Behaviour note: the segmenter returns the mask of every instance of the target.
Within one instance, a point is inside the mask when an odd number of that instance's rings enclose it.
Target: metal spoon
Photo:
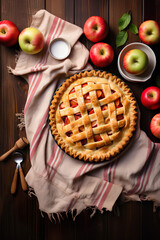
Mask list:
[[[11,192],[13,195],[16,191],[17,185],[18,172],[20,173],[20,177],[22,189],[23,189],[25,192],[28,188],[23,172],[21,165],[21,163],[23,160],[23,155],[19,152],[15,152],[14,155],[15,156],[14,160],[17,164],[14,175],[11,186]]]

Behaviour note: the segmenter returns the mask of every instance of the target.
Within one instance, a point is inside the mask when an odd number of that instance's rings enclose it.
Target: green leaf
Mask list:
[[[124,45],[127,40],[128,36],[128,35],[127,31],[124,30],[122,31],[117,34],[116,41],[116,47],[118,47]]]
[[[129,27],[129,30],[134,34],[138,34],[138,29],[136,25],[135,24],[131,24]]]
[[[131,20],[131,15],[128,13],[124,13],[126,14],[123,14],[121,18],[119,20],[118,25],[119,31],[121,31],[125,29],[129,24]]]

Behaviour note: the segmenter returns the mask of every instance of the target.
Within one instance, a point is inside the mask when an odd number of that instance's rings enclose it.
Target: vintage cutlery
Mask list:
[[[14,174],[14,175],[11,186],[11,193],[13,194],[16,192],[17,184],[18,173],[19,171],[21,184],[23,190],[26,191],[28,188],[23,172],[21,165],[22,160],[23,162],[23,157],[22,153],[18,152],[15,152],[14,155],[15,159],[14,160],[17,164]]]

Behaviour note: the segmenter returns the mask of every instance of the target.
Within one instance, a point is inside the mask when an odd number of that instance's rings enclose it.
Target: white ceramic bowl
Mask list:
[[[61,38],[55,38],[54,41],[53,39],[49,45],[49,50],[50,54],[54,59],[58,60],[62,60],[66,59],[69,55],[71,51],[71,47],[70,45],[65,39]]]
[[[156,59],[155,55],[153,51],[150,47],[145,44],[137,42],[133,42],[135,43],[132,43],[123,48],[118,57],[118,69],[122,77],[127,80],[133,82],[144,82],[150,79],[155,68],[156,64]],[[148,66],[147,70],[143,73],[139,75],[136,75],[130,74],[127,72],[125,70],[123,66],[123,59],[126,53],[132,49],[139,49],[143,51],[147,54],[148,58]]]

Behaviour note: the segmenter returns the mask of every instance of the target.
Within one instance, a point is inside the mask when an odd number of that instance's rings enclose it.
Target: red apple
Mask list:
[[[88,39],[93,42],[96,42],[101,41],[106,38],[106,37],[108,33],[108,26],[106,22],[102,17],[97,16],[93,16],[89,18],[88,18],[84,25],[84,33],[87,38]]]
[[[160,89],[158,87],[152,86],[147,88],[142,92],[141,97],[141,101],[143,105],[147,108],[152,110],[156,109],[160,107]]]
[[[153,20],[149,20],[145,21],[140,25],[139,30],[139,36],[142,41],[146,44],[151,45],[158,43],[160,40],[160,30],[159,26],[157,22]]]
[[[155,137],[160,138],[160,113],[156,114],[152,119],[150,124],[150,128],[152,133]]]
[[[113,60],[114,56],[114,52],[112,48],[109,44],[100,42],[101,43],[97,43],[92,46],[90,50],[90,58],[94,65],[98,67],[105,67],[109,65]]]
[[[15,45],[17,43],[19,34],[19,31],[16,25],[12,22],[8,20],[2,20],[4,21],[0,21],[0,43],[4,44],[4,45],[9,47]]]

